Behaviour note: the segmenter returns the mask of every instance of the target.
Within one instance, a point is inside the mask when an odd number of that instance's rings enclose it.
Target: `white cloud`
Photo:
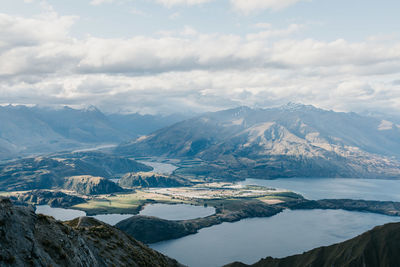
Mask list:
[[[235,10],[245,14],[248,14],[255,11],[270,9],[271,10],[278,10],[286,8],[299,2],[303,0],[230,0],[231,4]]]
[[[355,43],[339,39],[331,42],[310,39],[300,40],[291,38],[291,34],[301,30],[301,25],[290,25],[282,29],[268,28],[247,36],[223,34],[203,34],[187,26],[181,31],[155,37],[135,36],[127,39],[119,38],[111,39],[91,37],[79,39],[70,37],[69,30],[77,18],[49,13],[30,19],[0,14],[0,103],[10,103],[40,104],[47,103],[75,105],[92,103],[108,111],[115,111],[116,107],[131,111],[152,112],[173,112],[193,109],[197,111],[213,110],[240,105],[263,106],[291,101],[317,105],[321,107],[342,110],[355,110],[365,108],[388,108],[400,110],[400,91],[396,81],[400,72],[400,44],[368,41]]]
[[[281,37],[288,36],[292,34],[300,31],[303,27],[303,25],[293,24],[286,28],[284,29],[272,29],[272,25],[267,28],[269,29],[255,33],[246,35],[246,39],[250,41],[253,40],[258,40],[267,39],[275,37]]]

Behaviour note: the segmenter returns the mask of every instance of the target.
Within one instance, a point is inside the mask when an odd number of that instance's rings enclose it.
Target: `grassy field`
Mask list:
[[[167,196],[164,195],[151,193],[140,190],[138,190],[134,193],[122,194],[117,194],[106,196],[100,196],[90,200],[86,203],[76,205],[71,208],[85,211],[88,215],[100,214],[115,213],[120,213],[137,214],[145,204],[150,203],[184,203],[184,201]]]

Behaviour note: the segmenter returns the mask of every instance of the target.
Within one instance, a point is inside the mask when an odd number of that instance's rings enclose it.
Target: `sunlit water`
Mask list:
[[[400,217],[393,217],[370,213],[352,212],[341,210],[287,210],[275,216],[267,218],[252,218],[233,223],[225,223],[211,227],[202,229],[196,234],[173,240],[152,244],[151,247],[191,267],[201,267],[206,266],[210,267],[219,266],[235,261],[241,261],[249,264],[267,256],[282,257],[300,253],[319,246],[328,245],[346,240],[364,232],[378,225],[396,221],[400,221]]]
[[[140,213],[140,215],[155,216],[163,219],[172,220],[185,220],[198,218],[202,217],[206,217],[215,213],[215,208],[211,207],[196,206],[184,204],[169,205],[167,204],[149,204],[151,205],[146,205],[144,209]]]
[[[247,185],[247,184],[260,185],[276,188],[281,188],[291,190],[301,194],[308,199],[315,199],[334,198],[339,199],[344,198],[369,200],[390,201],[400,201],[400,180],[389,180],[367,179],[354,179],[332,178],[291,178],[289,179],[263,180],[255,179],[248,179],[240,183]]]

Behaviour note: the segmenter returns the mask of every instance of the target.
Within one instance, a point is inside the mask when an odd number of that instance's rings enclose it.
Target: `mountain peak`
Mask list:
[[[289,102],[286,104],[281,106],[280,109],[283,110],[295,111],[302,110],[316,110],[317,108],[311,105],[306,105],[301,103]]]
[[[87,106],[84,110],[87,112],[94,112],[99,113],[101,112],[97,107],[93,105],[91,105]]]

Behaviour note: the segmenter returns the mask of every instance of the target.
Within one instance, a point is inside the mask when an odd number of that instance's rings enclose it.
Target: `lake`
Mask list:
[[[202,229],[196,234],[173,240],[163,241],[149,246],[191,267],[201,267],[205,266],[212,267],[220,266],[235,261],[241,261],[249,264],[267,256],[282,257],[300,253],[319,246],[328,245],[346,240],[364,232],[378,225],[396,221],[400,221],[400,217],[393,217],[370,213],[352,212],[341,210],[286,210],[279,214],[268,218],[252,218],[233,223],[225,223],[211,227]]]
[[[171,205],[165,204],[150,204],[145,206],[143,210],[140,213],[140,215],[153,216],[169,220],[186,220],[198,218],[202,217],[206,217],[215,213],[215,208],[211,207],[195,206],[194,205],[180,204]]]
[[[265,180],[253,179],[247,179],[239,184],[247,185],[251,184],[256,185],[261,185],[276,188],[287,189],[299,193],[308,199],[314,199],[335,198],[339,199],[344,198],[369,200],[390,201],[400,201],[400,180],[359,179],[329,178],[290,178],[288,179]]]
[[[72,209],[58,208],[51,207],[48,205],[37,205],[36,208],[36,213],[51,216],[58,220],[65,221],[72,220],[78,217],[86,216],[86,212]],[[89,216],[95,218],[108,224],[113,225],[118,224],[116,223],[135,215],[129,214],[100,214],[102,215]]]
[[[38,214],[42,214],[54,217],[55,219],[63,221],[71,220],[78,217],[85,216],[87,214],[83,211],[76,210],[72,209],[56,208],[51,207],[48,205],[39,205],[37,206],[36,207],[36,213]]]
[[[201,217],[205,217],[211,215],[215,213],[215,208],[211,207],[195,206],[194,205],[180,204],[171,205],[165,204],[150,204],[145,206],[143,210],[140,213],[140,215],[155,216],[163,219],[172,220],[184,220],[193,219]],[[54,217],[55,219],[63,221],[71,220],[78,217],[86,216],[86,212],[73,209],[58,208],[54,208],[47,205],[38,205],[36,208],[36,213],[39,213]],[[114,225],[121,221],[135,215],[129,214],[98,214],[100,215],[90,216],[109,224]]]
[[[173,173],[178,167],[174,165],[168,163],[164,163],[149,161],[140,161],[140,160],[137,162],[153,167],[153,171],[152,172],[160,174],[169,175]]]

